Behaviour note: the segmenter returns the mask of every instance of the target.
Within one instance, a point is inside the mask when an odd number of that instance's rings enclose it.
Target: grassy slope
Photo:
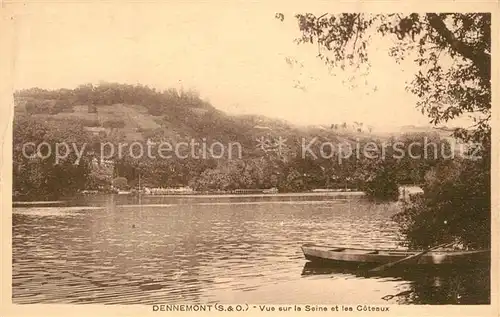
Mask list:
[[[237,141],[248,147],[255,148],[258,138],[262,137],[273,139],[281,137],[287,140],[287,144],[294,144],[299,146],[302,138],[309,140],[316,136],[319,142],[323,141],[336,142],[353,142],[359,139],[378,137],[375,133],[359,132],[352,129],[333,129],[323,126],[298,127],[284,121],[256,115],[245,115],[240,116],[228,115],[214,108],[208,109],[185,107],[181,109],[165,109],[165,113],[160,116],[152,116],[144,106],[124,104],[116,104],[112,105],[97,105],[97,113],[89,113],[87,105],[72,106],[72,110],[55,114],[31,114],[32,117],[42,121],[49,121],[53,124],[70,121],[83,122],[97,121],[101,127],[109,120],[122,120],[126,125],[122,128],[106,129],[108,134],[119,134],[127,141],[144,140],[148,138],[169,141],[188,138],[215,140],[223,142]],[[25,111],[22,102],[16,106],[16,115],[22,115]],[[418,129],[420,133],[423,129]]]

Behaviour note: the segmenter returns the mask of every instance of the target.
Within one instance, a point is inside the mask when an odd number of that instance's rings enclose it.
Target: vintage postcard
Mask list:
[[[498,69],[498,2],[415,2],[359,1],[355,2],[179,1],[3,1],[1,6],[2,78],[2,172],[1,177],[3,250],[1,316],[103,315],[297,314],[498,316],[498,135]]]

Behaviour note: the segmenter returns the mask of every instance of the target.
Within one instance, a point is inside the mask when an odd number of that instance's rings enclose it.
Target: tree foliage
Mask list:
[[[87,105],[90,113],[97,112],[97,107],[106,105],[121,104],[130,104],[141,105],[147,108],[150,114],[155,115],[165,115],[165,113],[183,113],[183,109],[188,108],[213,109],[210,103],[201,99],[198,92],[191,90],[183,90],[169,89],[162,91],[158,91],[154,88],[142,85],[132,85],[103,82],[97,85],[89,84],[84,84],[72,89],[47,90],[38,88],[33,88],[17,91],[14,95],[16,104],[23,104],[28,113],[39,113],[54,114],[66,111],[71,111],[72,106],[80,104]]]
[[[32,120],[14,120],[13,137],[13,191],[26,199],[56,199],[62,196],[72,194],[85,187],[86,181],[90,171],[88,167],[88,156],[82,157],[79,165],[73,164],[77,158],[74,152],[56,162],[54,153],[58,142],[69,142],[82,143],[84,139],[81,128],[69,123],[64,126],[54,127]],[[37,150],[48,158],[44,159],[35,156]],[[46,144],[37,149],[36,145],[43,143]],[[32,142],[34,146],[25,146],[28,142]],[[23,154],[23,148],[26,154]]]

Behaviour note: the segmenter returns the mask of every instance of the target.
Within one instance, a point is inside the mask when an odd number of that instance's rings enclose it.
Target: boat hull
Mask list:
[[[418,253],[422,251],[377,250],[363,249],[323,246],[311,244],[302,245],[302,250],[306,259],[312,262],[316,262],[336,264],[348,264],[372,266],[381,265],[401,260],[411,255]],[[478,251],[431,251],[420,256],[404,262],[405,266],[414,266],[441,265],[445,266],[450,265],[474,265],[482,263],[485,264],[489,263],[490,257],[490,250],[480,250]]]

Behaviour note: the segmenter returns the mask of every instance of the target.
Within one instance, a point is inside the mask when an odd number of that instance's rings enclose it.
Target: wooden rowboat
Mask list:
[[[336,264],[370,265],[377,266],[397,261],[414,254],[417,254],[422,251],[369,249],[348,248],[340,247],[313,245],[315,244],[306,244],[302,246],[302,250],[306,259],[313,262],[318,262]],[[490,262],[490,250],[461,251],[433,250],[418,257],[404,262],[404,265],[455,265],[486,264]]]

